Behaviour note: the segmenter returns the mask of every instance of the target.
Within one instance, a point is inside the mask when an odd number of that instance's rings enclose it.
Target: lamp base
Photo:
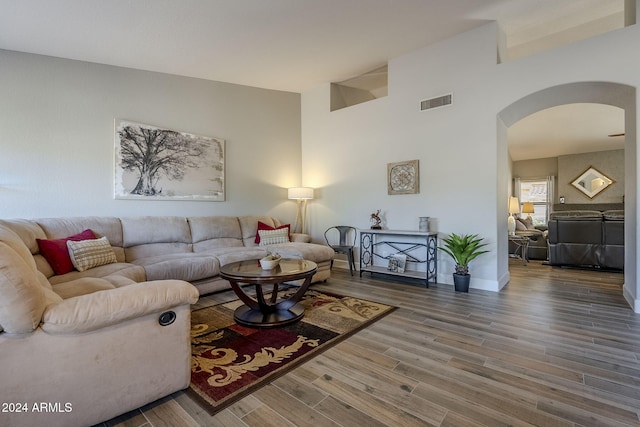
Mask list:
[[[297,199],[297,213],[294,228],[290,230],[293,234],[298,232],[304,234],[306,233],[305,226],[306,219],[306,215],[307,199]],[[299,227],[299,232],[298,230]]]
[[[511,215],[509,215],[508,220],[508,227],[507,227],[509,235],[515,235],[516,224],[515,223],[515,218]]]

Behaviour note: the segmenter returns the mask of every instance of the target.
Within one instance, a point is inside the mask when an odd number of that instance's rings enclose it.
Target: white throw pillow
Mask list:
[[[99,266],[117,262],[115,254],[107,238],[103,237],[98,239],[78,241],[67,241],[67,245],[72,263],[78,271],[84,271]]]
[[[263,246],[276,244],[289,242],[288,228],[281,228],[283,229],[265,230],[258,230],[260,241],[259,246]]]

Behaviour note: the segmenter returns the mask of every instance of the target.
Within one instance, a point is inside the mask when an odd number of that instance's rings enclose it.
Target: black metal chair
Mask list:
[[[350,272],[352,276],[355,269],[354,250],[356,240],[357,232],[356,228],[349,226],[334,226],[327,229],[324,234],[325,239],[328,245],[337,253],[346,255],[348,260]],[[334,267],[332,259],[330,268]]]

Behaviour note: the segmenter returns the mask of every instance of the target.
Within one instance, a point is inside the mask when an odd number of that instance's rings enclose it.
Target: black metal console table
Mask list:
[[[423,280],[428,288],[430,280],[435,284],[437,277],[437,233],[433,232],[390,230],[360,229],[360,276],[365,272],[375,273],[406,277]],[[387,262],[396,255],[406,256],[406,268],[396,270],[394,265]],[[416,264],[425,264],[425,271],[415,270]],[[386,260],[385,266],[375,265],[376,260]]]

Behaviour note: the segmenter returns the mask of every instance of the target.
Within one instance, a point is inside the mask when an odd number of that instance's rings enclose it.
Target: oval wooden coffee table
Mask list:
[[[221,277],[229,281],[232,288],[241,301],[245,304],[237,308],[234,313],[234,318],[239,325],[261,328],[275,327],[295,322],[301,319],[304,315],[304,307],[299,303],[310,284],[312,276],[317,272],[317,264],[311,261],[296,259],[282,259],[276,268],[269,270],[263,270],[258,260],[241,261],[232,263],[222,266],[220,273]],[[290,281],[305,280],[294,294],[286,299],[278,298],[279,285]],[[241,284],[255,284],[255,298],[246,293]],[[270,296],[265,297],[263,290],[263,285],[273,285]]]

